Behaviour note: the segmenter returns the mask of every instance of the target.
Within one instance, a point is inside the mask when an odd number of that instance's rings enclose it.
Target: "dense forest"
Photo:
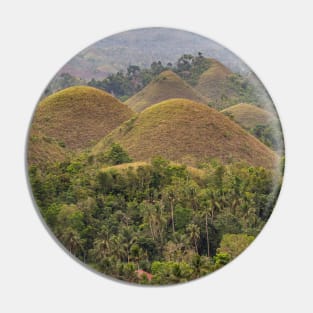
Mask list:
[[[150,163],[130,163],[132,160],[119,144],[113,144],[109,150],[95,158],[85,153],[69,161],[42,168],[33,165],[30,169],[30,179],[34,195],[44,218],[56,236],[72,254],[99,271],[119,279],[145,284],[170,284],[187,281],[207,274],[228,263],[245,249],[259,232],[271,214],[280,186],[280,180],[275,172],[259,167],[253,167],[241,162],[225,165],[215,160],[201,164],[196,168],[171,162],[160,157],[154,157]]]

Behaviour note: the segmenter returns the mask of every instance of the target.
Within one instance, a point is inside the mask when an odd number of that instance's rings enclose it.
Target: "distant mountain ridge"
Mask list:
[[[58,74],[65,73],[69,73],[73,76],[87,80],[92,78],[101,79],[106,77],[111,73],[115,73],[120,70],[125,70],[130,64],[135,64],[145,68],[149,67],[152,62],[160,60],[163,64],[172,63],[176,61],[182,54],[195,54],[201,51],[204,56],[216,59],[226,66],[232,71],[240,73],[249,73],[251,71],[247,65],[235,55],[226,48],[212,40],[190,32],[174,29],[155,27],[157,28],[149,28],[137,29],[119,33],[103,39],[86,48],[74,57],[60,70]]]

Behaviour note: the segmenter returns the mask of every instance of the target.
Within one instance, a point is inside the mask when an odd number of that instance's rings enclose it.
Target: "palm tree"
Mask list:
[[[97,261],[99,261],[103,260],[106,256],[110,254],[110,240],[109,231],[107,227],[106,226],[102,226],[99,236],[94,240],[94,245],[93,243],[94,248],[92,250],[92,254],[94,255],[94,259]]]
[[[71,227],[67,227],[69,228],[66,228],[62,234],[61,233],[60,239],[68,250],[69,250],[71,254],[77,255],[80,251],[83,253],[84,257],[84,262],[85,260],[85,252],[83,246],[83,242],[78,232],[72,228]]]
[[[137,238],[137,237],[134,233],[130,227],[123,227],[121,231],[121,236],[120,234],[121,240],[121,245],[124,250],[126,254],[128,264],[130,261],[130,249],[132,245],[136,242]]]
[[[208,217],[212,209],[211,207],[205,207],[203,214],[205,219],[205,227],[206,233],[207,249],[207,254],[209,258],[210,256],[210,244],[209,239],[208,222]]]
[[[149,203],[146,201],[145,201],[141,204],[141,208],[144,219],[144,223],[145,221],[149,226],[150,232],[153,239],[155,240],[156,236],[156,232],[155,228],[157,220],[156,214],[156,210],[153,204]]]
[[[189,234],[189,237],[190,239],[193,243],[195,248],[195,252],[198,253],[198,248],[197,244],[199,239],[200,239],[200,227],[198,225],[191,223],[193,224],[189,224],[186,229]]]
[[[175,227],[174,212],[174,208],[177,196],[177,189],[173,186],[168,186],[165,191],[164,195],[166,200],[169,202],[171,219],[172,228],[172,232],[175,233]]]

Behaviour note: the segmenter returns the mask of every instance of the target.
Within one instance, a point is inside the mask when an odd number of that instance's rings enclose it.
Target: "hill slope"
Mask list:
[[[256,127],[258,125],[267,125],[275,119],[273,114],[262,109],[254,105],[249,104],[245,103],[242,103],[235,105],[221,111],[222,113],[226,114],[230,114],[233,119],[244,128],[249,129]]]
[[[199,102],[207,103],[209,100],[199,94],[189,85],[178,76],[171,71],[168,70],[163,72],[155,79],[143,89],[125,102],[130,107],[136,112],[140,112],[152,105],[167,99],[176,98],[184,98],[192,100]]]
[[[102,140],[93,148],[92,153],[95,155],[106,151],[113,142],[119,143],[127,151],[134,161],[143,161],[151,159],[154,156],[159,155],[171,160],[181,162],[190,165],[194,165],[199,161],[203,161],[209,158],[216,158],[221,159],[225,163],[236,160],[244,160],[253,165],[257,166],[272,167],[276,161],[277,157],[275,153],[228,118],[215,110],[199,103],[184,99],[170,99],[154,105],[141,113],[136,117],[125,123],[119,127]]]
[[[221,104],[223,96],[224,97],[234,96],[234,92],[227,88],[227,81],[228,77],[233,73],[219,62],[217,60],[211,59],[212,64],[208,70],[201,75],[195,88],[198,92],[207,97]]]
[[[58,142],[51,138],[38,134],[32,134],[29,138],[27,153],[27,159],[28,165],[37,165],[41,166],[47,163],[61,162],[65,160],[67,155],[67,152]]]
[[[255,90],[249,85],[247,80],[240,76],[231,72],[231,71],[218,61],[214,59],[210,59],[211,65],[208,70],[201,74],[195,87],[196,90],[202,95],[210,99],[211,101],[209,105],[219,110],[230,106],[236,103],[241,102],[248,97],[256,101]]]
[[[107,134],[123,122],[131,117],[133,113],[128,107],[109,94],[101,90],[95,88],[84,86],[75,86],[63,90],[49,96],[40,102],[34,115],[31,132],[43,134],[65,144],[65,147],[70,150],[74,150],[87,147]]]

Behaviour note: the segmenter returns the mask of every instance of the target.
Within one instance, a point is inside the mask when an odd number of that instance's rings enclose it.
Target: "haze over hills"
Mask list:
[[[195,91],[195,90],[177,75],[171,71],[168,70],[163,72],[143,89],[139,92],[127,100],[125,103],[136,112],[140,112],[152,105],[167,99],[176,98],[183,98],[206,104],[209,100]]]
[[[121,123],[131,117],[133,113],[128,107],[109,94],[101,90],[95,88],[84,86],[75,86],[63,90],[49,96],[40,102],[34,115],[31,131],[30,135],[38,133],[50,137],[63,144],[67,150],[75,150],[87,147],[94,143],[114,129]]]
[[[148,108],[130,120],[124,123],[103,139],[93,148],[92,154],[96,155],[107,150],[112,143],[118,143],[127,151],[134,161],[146,161],[157,155],[161,156],[170,160],[184,163],[192,166],[199,162],[214,158],[219,159],[226,163],[242,159],[252,165],[270,168],[276,165],[277,158],[276,154],[254,137],[249,134],[239,126],[224,115],[205,105],[187,99],[170,99],[154,105]]]
[[[239,124],[246,129],[250,129],[255,127],[258,125],[268,125],[275,120],[275,116],[271,113],[254,105],[246,103],[241,103],[236,105],[229,107],[221,111],[223,113],[227,115],[228,113],[233,119],[233,120]]]
[[[92,78],[98,79],[102,79],[106,77],[111,73],[115,73],[120,70],[125,70],[130,64],[135,64],[147,69],[153,61],[160,61],[164,64],[175,62],[182,54],[195,54],[201,51],[204,56],[217,59],[233,71],[241,73],[249,73],[250,69],[236,56],[227,49],[215,42],[209,39],[193,33],[180,30],[165,28],[143,28],[119,33],[103,39],[95,43],[82,51],[69,61],[58,73],[69,73],[76,77],[88,80]]]
[[[193,33],[175,29],[161,28],[151,28],[137,29],[119,33],[103,39],[91,45],[79,53],[66,64],[58,73],[49,84],[43,97],[63,88],[75,85],[86,85],[93,79],[101,81],[111,74],[115,74],[119,71],[127,72],[128,65],[137,65],[142,69],[148,69],[153,62],[161,61],[165,67],[169,63],[175,64],[181,56],[190,54],[197,55],[200,51],[204,57],[215,59],[222,65],[234,73],[240,73],[255,89],[253,93],[257,95],[259,105],[275,113],[272,102],[263,85],[247,65],[229,50],[214,41]],[[198,85],[198,90],[207,98],[211,92],[216,97],[211,100],[218,102],[212,105],[219,109],[241,102],[254,102],[255,99],[244,97],[230,100],[226,98],[235,94],[245,92],[247,90],[235,90],[248,83],[241,81],[234,81],[228,79],[210,83],[212,87],[206,88],[208,84],[208,79],[211,75],[209,71],[208,73],[204,74]],[[70,73],[72,77],[62,77],[66,73]],[[101,88],[110,92],[110,88]],[[220,85],[221,89],[218,94],[217,90]],[[128,97],[135,93],[124,95]],[[98,88],[99,86],[92,85]]]

